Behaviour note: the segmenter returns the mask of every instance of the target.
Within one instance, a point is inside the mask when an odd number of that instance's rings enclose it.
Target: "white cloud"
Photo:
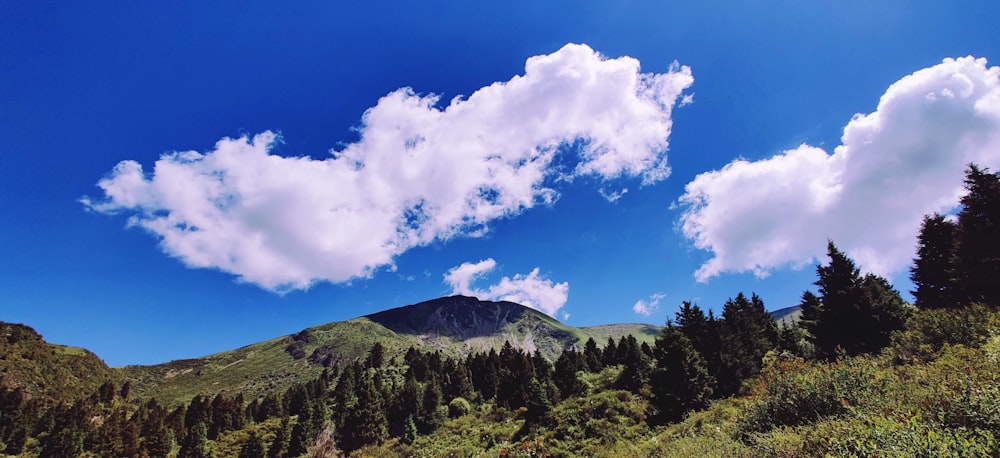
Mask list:
[[[515,215],[538,204],[552,204],[558,193],[549,186],[556,176],[594,176],[601,182],[621,177],[640,178],[645,185],[668,177],[667,150],[672,125],[671,112],[693,81],[690,69],[674,64],[667,73],[641,73],[638,60],[627,57],[607,59],[585,45],[570,44],[553,53],[528,58],[523,75],[479,89],[467,99],[456,98],[439,108],[439,95],[419,95],[407,87],[386,95],[363,115],[359,141],[334,151],[329,158],[285,157],[269,154],[277,136],[267,131],[251,138],[221,139],[210,152],[176,152],[162,155],[149,175],[137,161],[122,161],[98,185],[104,192],[103,200],[80,199],[91,209],[105,213],[126,213],[132,223],[158,236],[163,250],[190,266],[220,269],[267,289],[279,291],[305,288],[318,281],[342,282],[371,276],[378,268],[393,268],[395,257],[411,248],[459,236],[481,236],[492,220]],[[556,154],[575,154],[573,170],[557,170],[552,161]]]
[[[964,168],[971,162],[996,169],[1000,160],[1000,68],[988,68],[985,59],[966,58],[944,60],[941,64],[915,72],[892,84],[881,98],[875,113],[855,115],[843,130],[842,142],[831,154],[806,144],[761,161],[736,160],[717,171],[701,174],[688,184],[679,202],[684,209],[679,230],[698,248],[711,251],[714,256],[697,270],[695,276],[701,282],[725,272],[751,272],[764,277],[774,268],[803,266],[823,257],[829,237],[866,269],[886,276],[904,271],[915,255],[916,238],[923,214],[951,211],[961,197]]]
[[[496,262],[491,258],[475,263],[464,263],[447,271],[443,279],[452,289],[452,294],[458,294],[477,297],[482,300],[507,301],[518,303],[535,309],[554,317],[568,300],[569,286],[568,282],[557,283],[542,277],[537,267],[528,274],[517,274],[512,278],[504,276],[499,282],[485,289],[472,288],[472,283],[496,268]],[[568,319],[570,314],[563,312],[563,320]]]
[[[637,314],[645,316],[649,316],[658,311],[661,300],[666,297],[664,293],[655,293],[645,300],[639,299],[633,306],[633,311]]]

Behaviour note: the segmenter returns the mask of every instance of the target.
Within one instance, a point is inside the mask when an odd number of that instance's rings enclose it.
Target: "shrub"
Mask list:
[[[769,362],[760,377],[752,386],[753,393],[746,407],[746,414],[737,424],[737,435],[746,440],[754,433],[769,431],[777,426],[794,426],[808,424],[819,420],[848,414],[865,399],[878,399],[885,387],[876,381],[874,364],[868,359],[853,359],[824,364],[811,364],[797,357],[784,357]]]
[[[988,307],[981,305],[972,305],[958,310],[936,309],[920,310],[911,317],[904,332],[898,334],[894,337],[893,354],[897,362],[908,363],[931,360],[937,352],[947,345],[960,345],[976,348],[984,344],[989,336],[989,329],[992,312]]]
[[[472,410],[470,403],[465,399],[461,397],[456,397],[449,403],[448,407],[448,411],[450,418],[455,418],[463,416],[469,414]]]

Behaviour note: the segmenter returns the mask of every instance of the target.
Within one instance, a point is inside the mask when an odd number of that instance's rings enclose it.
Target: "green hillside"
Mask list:
[[[116,380],[118,375],[93,353],[81,348],[48,343],[33,329],[25,325],[0,322],[0,388],[12,389],[21,388],[31,397],[51,398],[57,400],[68,400],[93,391],[105,381]]]
[[[476,351],[499,350],[506,341],[530,354],[536,350],[553,362],[565,348],[580,348],[587,339],[592,337],[602,345],[611,337],[617,340],[626,335],[633,334],[640,343],[652,343],[659,332],[659,327],[643,324],[622,324],[577,328],[566,325],[538,311],[515,303],[483,301],[470,297],[452,296],[396,308],[347,321],[330,323],[306,329],[298,333],[199,358],[180,360],[149,366],[129,366],[117,369],[123,378],[132,381],[134,392],[148,396],[154,395],[168,406],[186,402],[198,394],[208,395],[226,392],[243,392],[249,399],[315,378],[326,368],[341,367],[363,357],[376,342],[383,344],[388,358],[401,356],[410,346],[425,352],[440,351],[444,356],[461,357]]]

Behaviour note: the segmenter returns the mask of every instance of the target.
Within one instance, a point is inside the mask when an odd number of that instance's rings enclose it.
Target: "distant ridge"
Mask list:
[[[796,323],[800,319],[801,313],[801,307],[799,305],[788,307],[768,312],[779,326],[784,325],[790,325]]]
[[[116,370],[132,382],[136,392],[156,393],[158,398],[167,403],[185,402],[195,395],[239,390],[250,395],[257,395],[316,377],[326,368],[341,367],[365,356],[375,343],[381,343],[388,358],[402,355],[411,346],[424,351],[440,351],[444,355],[461,357],[476,351],[500,350],[505,341],[528,352],[537,351],[552,361],[566,348],[582,348],[587,339],[594,338],[602,347],[609,337],[617,340],[626,335],[633,335],[641,342],[653,343],[660,331],[659,327],[646,324],[617,324],[579,328],[566,325],[539,311],[511,302],[486,301],[464,296],[450,296],[390,309],[350,320],[330,323],[308,328],[294,334],[276,338],[217,354],[147,366],[128,366]]]

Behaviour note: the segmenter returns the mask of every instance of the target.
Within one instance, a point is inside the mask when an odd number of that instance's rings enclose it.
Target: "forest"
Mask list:
[[[554,361],[511,345],[461,358],[414,349],[392,356],[377,342],[365,358],[334,365],[313,380],[251,399],[239,391],[200,396],[174,406],[134,393],[129,382],[108,380],[96,390],[69,401],[33,396],[18,388],[0,390],[0,455],[35,457],[118,457],[479,456],[818,456],[1000,456],[1000,254],[1000,175],[970,164],[965,175],[966,192],[957,215],[928,215],[923,219],[911,273],[914,303],[909,305],[885,278],[863,272],[830,240],[825,262],[817,267],[814,288],[803,291],[798,321],[775,323],[758,295],[739,292],[723,304],[719,315],[685,301],[652,346],[629,336],[565,349]],[[23,337],[11,332],[3,337],[12,342]]]

